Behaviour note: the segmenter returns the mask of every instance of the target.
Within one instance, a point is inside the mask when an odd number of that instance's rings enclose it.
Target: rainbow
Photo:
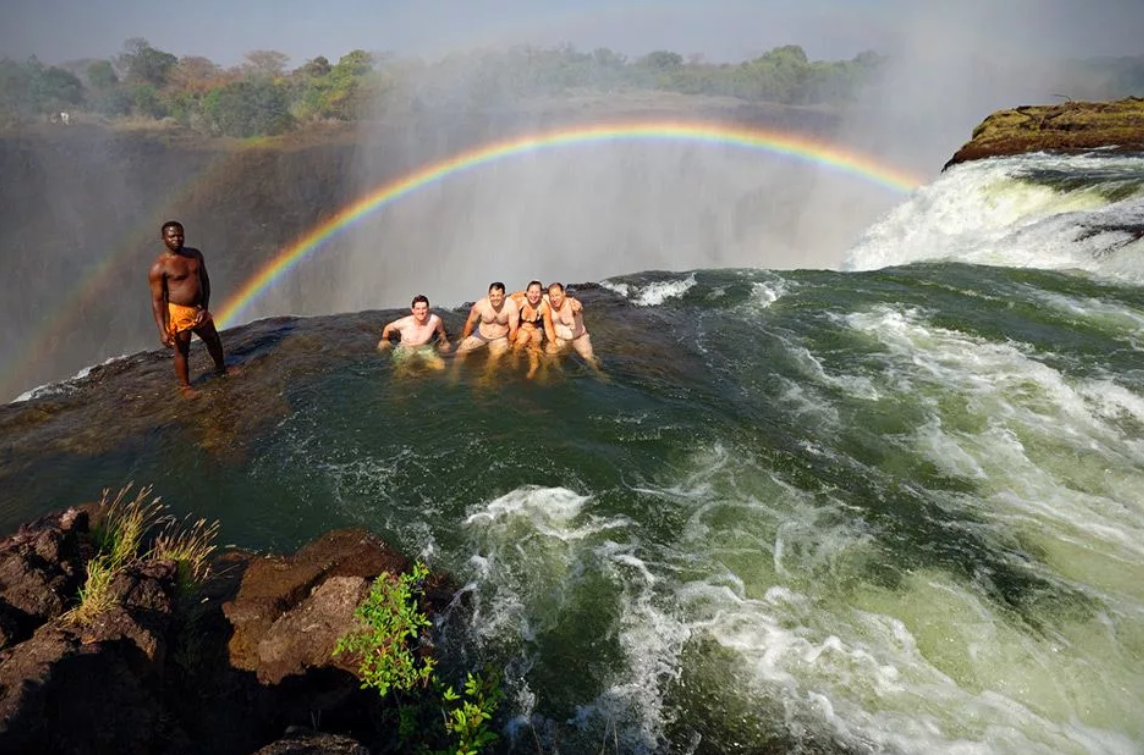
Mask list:
[[[221,327],[229,327],[277,280],[329,240],[362,219],[425,187],[462,173],[505,159],[542,150],[581,145],[633,141],[680,141],[737,147],[784,156],[823,166],[870,181],[893,192],[907,192],[921,183],[918,177],[880,163],[869,157],[805,136],[711,124],[675,122],[655,122],[568,128],[484,145],[455,155],[384,184],[340,210],[307,232],[281,251],[247,281],[226,301],[215,317]]]

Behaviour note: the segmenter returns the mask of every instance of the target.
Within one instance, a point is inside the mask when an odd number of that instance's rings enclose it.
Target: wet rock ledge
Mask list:
[[[974,129],[971,141],[962,146],[944,166],[943,170],[959,163],[990,157],[1013,155],[1041,151],[1061,153],[1078,153],[1100,148],[1111,148],[1127,151],[1144,151],[1144,98],[1132,97],[1112,102],[1067,102],[1056,105],[1026,106],[994,112]]]
[[[373,690],[362,690],[350,660],[332,656],[335,640],[354,626],[353,612],[379,573],[403,574],[411,567],[406,558],[364,530],[331,531],[289,557],[228,552],[215,559],[211,576],[188,594],[176,561],[142,557],[115,571],[110,608],[81,623],[72,614],[91,559],[96,558],[98,505],[66,509],[31,523],[0,542],[0,753],[140,754],[151,753],[367,753],[390,749],[395,733],[376,730],[382,698]],[[444,577],[432,574],[424,583],[423,610],[431,616],[445,609],[455,592]]]

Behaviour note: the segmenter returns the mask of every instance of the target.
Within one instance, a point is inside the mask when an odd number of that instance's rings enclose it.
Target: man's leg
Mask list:
[[[226,374],[227,371],[224,360],[224,352],[220,337],[212,320],[200,325],[195,331],[194,331],[206,345],[207,349],[215,364],[215,370],[217,374]],[[190,334],[188,331],[188,344],[190,339]]]
[[[599,363],[594,354],[589,334],[585,333],[583,335],[575,339],[571,342],[573,348],[593,369],[600,370]]]
[[[192,333],[189,329],[175,334],[174,337],[174,362],[176,374],[180,387],[184,389],[190,389],[188,361],[189,350]]]
[[[466,338],[457,346],[453,362],[452,377],[454,382],[459,379],[461,369],[466,357],[469,353],[486,345],[485,341],[477,335],[471,335]]]
[[[486,368],[480,381],[490,386],[493,382],[498,362],[505,354],[509,352],[512,346],[507,337],[503,337],[488,342],[488,349],[489,353]]]

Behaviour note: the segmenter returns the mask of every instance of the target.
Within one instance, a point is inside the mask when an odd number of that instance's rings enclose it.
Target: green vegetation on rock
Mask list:
[[[1009,155],[1039,151],[1072,152],[1111,147],[1144,151],[1144,98],[1132,97],[1111,102],[1066,102],[1058,105],[1026,106],[994,112],[974,129],[971,140],[956,153],[946,166],[986,157]]]

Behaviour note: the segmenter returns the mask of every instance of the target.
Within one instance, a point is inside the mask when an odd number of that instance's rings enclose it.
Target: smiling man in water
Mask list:
[[[194,395],[189,380],[188,357],[192,334],[197,335],[205,344],[214,362],[216,374],[226,374],[223,347],[209,310],[211,289],[204,258],[199,250],[184,246],[184,228],[180,222],[168,221],[161,226],[161,236],[166,248],[157,258],[150,269],[149,276],[153,315],[159,331],[160,342],[166,347],[174,349],[175,370],[181,388],[186,395]]]
[[[567,296],[564,286],[557,282],[551,284],[548,289],[548,307],[544,314],[546,330],[550,329],[554,337],[547,346],[547,351],[551,354],[558,354],[570,348],[574,350],[598,373],[601,369],[599,361],[594,354],[591,338],[584,324],[583,305],[578,299]]]
[[[444,362],[431,341],[435,334],[437,339],[436,348],[445,353],[449,351],[450,347],[442,320],[438,315],[430,313],[430,306],[428,298],[422,294],[413,298],[411,305],[411,314],[393,321],[384,326],[377,348],[382,352],[392,347],[391,335],[395,333],[400,335],[400,341],[394,353],[394,360],[400,364],[412,360],[421,360],[430,367],[437,370],[444,369]]]

